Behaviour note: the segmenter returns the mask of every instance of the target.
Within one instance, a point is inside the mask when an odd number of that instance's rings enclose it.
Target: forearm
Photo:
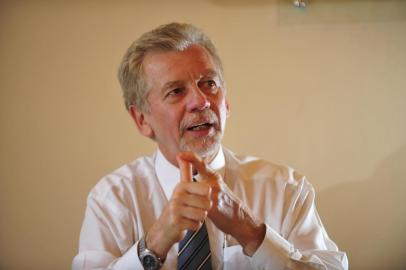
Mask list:
[[[164,226],[158,220],[151,228],[144,237],[145,237],[146,244],[148,249],[152,251],[160,258],[164,260],[167,256],[167,254],[173,245],[177,242],[176,238],[169,237],[167,232],[166,232],[162,226]]]
[[[235,223],[239,225],[231,227],[234,229],[230,233],[239,243],[242,247],[244,254],[251,257],[262,243],[264,239],[266,231],[266,227],[264,223],[255,220],[249,210],[242,206],[240,202],[236,200],[235,206],[237,214],[234,216],[238,218]]]
[[[304,250],[300,250],[292,243],[284,238],[275,231],[270,226],[266,225],[266,233],[263,241],[250,259],[252,265],[254,269],[265,269],[280,270],[284,269],[299,270],[314,269],[337,270],[348,270],[348,260],[345,253],[340,251],[336,248],[326,250],[315,246],[313,249]],[[268,267],[272,264],[272,268]]]

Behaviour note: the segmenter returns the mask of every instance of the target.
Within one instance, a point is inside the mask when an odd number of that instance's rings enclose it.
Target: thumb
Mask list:
[[[192,182],[192,164],[183,158],[183,153],[181,152],[179,153],[178,153],[176,157],[178,164],[180,172],[180,175],[181,181],[186,182]]]

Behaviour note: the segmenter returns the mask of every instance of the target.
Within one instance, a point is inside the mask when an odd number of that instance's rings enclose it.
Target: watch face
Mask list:
[[[158,263],[157,259],[153,256],[149,255],[145,255],[142,259],[142,265],[146,268],[144,269],[153,270],[158,269]]]

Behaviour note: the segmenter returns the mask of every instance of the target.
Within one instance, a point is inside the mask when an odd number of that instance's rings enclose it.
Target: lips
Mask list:
[[[211,123],[206,122],[204,123],[193,124],[186,129],[189,131],[197,131],[210,128],[214,125]]]
[[[198,134],[203,136],[205,132],[211,133],[218,129],[218,119],[216,114],[212,110],[208,109],[197,113],[189,114],[182,120],[180,124],[180,128],[181,136],[186,132],[193,132],[193,134],[198,135]]]

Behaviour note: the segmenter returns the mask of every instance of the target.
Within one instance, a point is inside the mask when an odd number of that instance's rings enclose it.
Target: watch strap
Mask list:
[[[151,256],[157,261],[158,265],[159,266],[155,269],[160,269],[165,260],[166,259],[162,259],[153,252],[152,250],[148,249],[148,248],[146,244],[146,236],[144,236],[139,240],[137,249],[138,251],[138,256],[142,264],[143,262],[143,257],[147,256]],[[144,265],[143,265],[144,267],[146,266]]]

